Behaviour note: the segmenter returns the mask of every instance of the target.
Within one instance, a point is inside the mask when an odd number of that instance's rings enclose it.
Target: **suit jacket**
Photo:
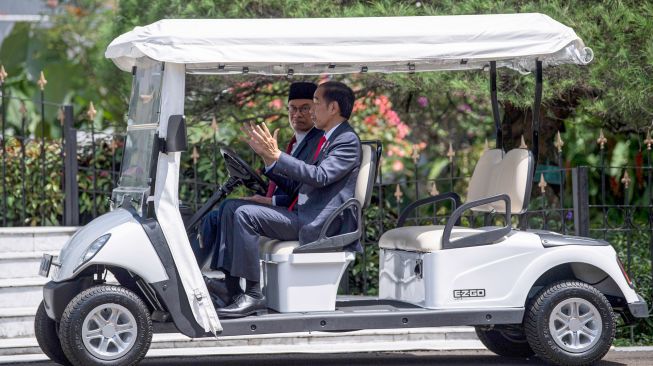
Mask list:
[[[336,128],[322,149],[315,163],[306,163],[283,152],[275,165],[266,174],[287,192],[298,192],[297,210],[300,227],[299,238],[300,244],[310,243],[316,240],[327,218],[345,202],[354,196],[357,179],[362,155],[360,139],[346,120]],[[350,214],[342,216],[336,220],[327,232],[329,236],[355,230],[356,226],[356,218]],[[348,247],[361,249],[357,241]]]
[[[313,127],[307,134],[292,154],[292,157],[308,163],[312,163],[314,153],[320,138],[323,134],[323,131]],[[277,186],[273,194],[275,205],[278,206],[288,207],[295,198],[296,192],[292,191],[290,193],[286,193],[276,181]]]

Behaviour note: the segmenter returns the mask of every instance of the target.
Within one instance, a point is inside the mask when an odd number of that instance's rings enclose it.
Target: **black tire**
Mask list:
[[[40,348],[49,359],[58,364],[66,366],[72,365],[65,355],[59,340],[57,329],[58,324],[47,315],[43,302],[42,301],[36,312],[34,326],[36,338]]]
[[[487,328],[478,326],[475,328],[477,336],[484,346],[494,353],[501,356],[519,358],[525,358],[535,355],[526,338],[525,334],[521,325],[515,325],[513,326],[496,326],[492,328]]]
[[[70,301],[63,313],[59,329],[59,337],[64,353],[73,365],[80,366],[103,365],[120,366],[135,365],[144,358],[150,346],[153,331],[151,318],[147,306],[135,293],[121,286],[101,285],[92,287],[80,293]],[[128,332],[126,340],[120,337],[120,341],[130,345],[121,355],[118,351],[114,359],[110,354],[103,359],[93,353],[93,344],[88,348],[82,337],[84,326],[88,327],[90,323],[85,324],[86,318],[92,310],[96,314],[101,314],[103,320],[107,319],[103,314],[114,314],[111,309],[121,309],[114,313],[122,315],[115,321],[115,325],[125,319],[130,322],[131,316],[137,332]],[[95,321],[97,328],[92,330],[102,334],[97,336],[99,342],[107,341],[107,351],[111,348],[119,351],[115,340],[110,345],[108,339],[116,339],[119,333],[112,327],[113,338],[106,338],[97,321]]]
[[[565,280],[550,285],[541,290],[530,303],[524,321],[524,325],[528,342],[538,357],[550,363],[561,365],[589,365],[603,358],[610,348],[615,337],[615,316],[610,304],[603,294],[591,285],[575,280]],[[595,312],[594,320],[579,323],[581,310],[577,310],[576,316],[570,312],[570,323],[575,320],[575,325],[567,327],[561,321],[553,324],[560,324],[566,335],[558,337],[552,335],[549,321],[553,311],[559,306],[564,306],[565,301],[578,304],[577,309],[585,308],[585,315]],[[575,350],[564,349],[567,347],[573,347],[573,341],[569,345],[569,340],[572,335],[576,335],[576,343],[580,343],[581,335],[589,342],[585,345]],[[591,330],[597,334],[592,338],[577,329],[573,331],[580,323],[583,329],[586,324],[590,324]],[[588,304],[592,305],[594,309],[589,308]],[[561,344],[566,344],[564,348]]]

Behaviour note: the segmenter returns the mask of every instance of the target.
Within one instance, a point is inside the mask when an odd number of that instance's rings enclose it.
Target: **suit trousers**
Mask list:
[[[221,208],[220,223],[220,240],[218,249],[216,267],[227,271],[233,276],[256,282],[260,281],[259,244],[259,237],[268,237],[284,241],[298,240],[299,230],[299,222],[296,211],[290,211],[285,207],[270,206],[242,200],[227,200]]]

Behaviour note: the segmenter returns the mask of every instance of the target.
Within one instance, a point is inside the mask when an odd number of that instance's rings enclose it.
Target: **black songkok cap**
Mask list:
[[[288,101],[296,99],[308,99],[312,100],[315,92],[317,88],[316,84],[309,82],[295,82],[290,85],[290,89],[288,99]]]

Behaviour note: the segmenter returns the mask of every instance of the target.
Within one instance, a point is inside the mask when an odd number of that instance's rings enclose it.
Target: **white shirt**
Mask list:
[[[291,150],[291,155],[293,155],[303,140],[307,135],[310,130],[306,132],[295,132],[295,137],[296,141],[292,147]]]

